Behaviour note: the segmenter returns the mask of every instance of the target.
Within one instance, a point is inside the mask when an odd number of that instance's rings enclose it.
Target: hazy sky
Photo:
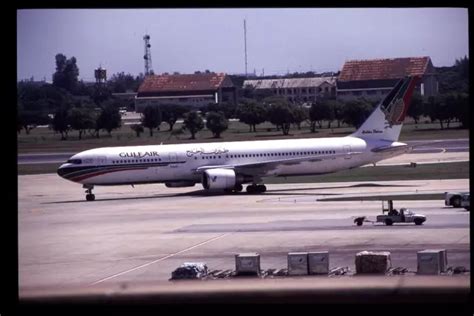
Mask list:
[[[36,81],[45,78],[50,82],[55,68],[55,54],[62,53],[69,57],[76,56],[81,79],[92,82],[94,69],[100,65],[107,69],[108,75],[122,71],[136,75],[144,71],[144,47],[143,36],[147,31],[151,38],[152,65],[155,73],[170,72],[192,73],[197,70],[208,70],[233,74],[245,72],[243,20],[247,21],[248,72],[271,74],[312,70],[318,72],[340,70],[346,60],[419,56],[431,56],[434,66],[451,66],[456,59],[468,54],[468,11],[462,8],[356,9],[311,9],[83,9],[17,10],[17,72],[19,80],[34,77]]]

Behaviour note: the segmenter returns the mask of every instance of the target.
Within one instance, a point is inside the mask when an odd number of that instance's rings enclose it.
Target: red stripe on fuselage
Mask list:
[[[99,171],[94,172],[79,176],[68,179],[75,182],[77,182],[93,177],[109,173],[122,171],[137,170],[141,170],[148,169],[148,167],[135,167],[133,168],[123,168],[111,169]]]

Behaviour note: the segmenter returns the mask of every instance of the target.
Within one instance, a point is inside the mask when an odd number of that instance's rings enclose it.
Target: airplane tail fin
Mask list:
[[[357,131],[350,135],[351,136],[366,139],[372,139],[393,141],[397,141],[400,135],[403,122],[407,113],[415,86],[420,78],[418,77],[405,77],[398,82],[395,86],[379,104]]]

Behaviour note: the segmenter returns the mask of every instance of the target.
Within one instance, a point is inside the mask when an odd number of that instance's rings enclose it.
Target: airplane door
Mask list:
[[[176,168],[178,167],[177,160],[178,162],[178,158],[177,153],[170,153],[169,156],[170,168]]]
[[[344,145],[343,147],[343,151],[346,155],[343,157],[346,159],[351,159],[351,155],[350,154],[351,150],[351,146],[349,145]]]

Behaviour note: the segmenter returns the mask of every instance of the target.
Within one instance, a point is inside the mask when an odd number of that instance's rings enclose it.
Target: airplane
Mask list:
[[[282,177],[325,174],[358,167],[406,153],[411,149],[406,143],[397,142],[410,102],[413,91],[420,78],[419,76],[403,77],[378,105],[362,125],[353,133],[344,137],[316,138],[288,140],[244,141],[116,147],[107,147],[87,150],[74,155],[57,169],[58,175],[68,180],[82,184],[86,194],[86,201],[95,201],[95,196],[92,192],[94,186],[145,184],[150,183],[163,183],[168,187],[187,187],[201,183],[204,189],[212,191],[239,192],[243,190],[243,184],[248,184],[246,191],[250,194],[264,193],[266,189],[262,177]]]

